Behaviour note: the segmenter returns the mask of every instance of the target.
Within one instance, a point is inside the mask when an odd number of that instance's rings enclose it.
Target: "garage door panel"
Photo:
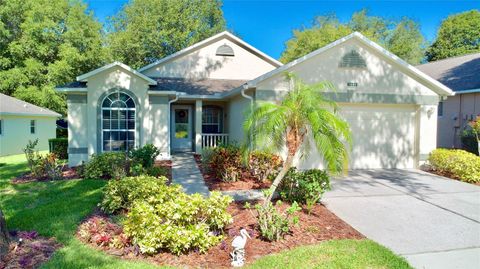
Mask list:
[[[355,169],[378,168],[410,168],[414,167],[415,137],[415,106],[369,106],[342,106],[341,115],[349,122],[352,133],[353,146],[350,155],[350,160],[349,167]]]

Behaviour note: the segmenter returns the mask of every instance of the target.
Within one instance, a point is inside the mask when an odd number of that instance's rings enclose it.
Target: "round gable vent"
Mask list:
[[[225,44],[217,48],[216,52],[216,56],[234,56],[234,52],[232,48],[229,46]]]

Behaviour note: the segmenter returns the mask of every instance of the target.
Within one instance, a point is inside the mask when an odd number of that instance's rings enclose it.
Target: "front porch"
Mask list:
[[[170,123],[170,137],[171,153],[182,152],[194,152],[200,154],[204,148],[211,147],[216,147],[220,145],[230,143],[230,137],[228,119],[229,106],[228,102],[222,101],[188,100],[181,100],[171,104],[170,111],[171,118]]]

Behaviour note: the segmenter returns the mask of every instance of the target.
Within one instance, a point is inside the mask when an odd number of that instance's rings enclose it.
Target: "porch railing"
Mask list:
[[[228,134],[224,133],[219,134],[213,133],[203,133],[201,134],[202,142],[202,148],[211,147],[216,147],[222,144],[228,144],[229,136]]]

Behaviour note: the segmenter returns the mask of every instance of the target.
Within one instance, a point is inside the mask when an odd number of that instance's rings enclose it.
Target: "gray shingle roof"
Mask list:
[[[452,89],[454,91],[459,91],[475,89],[480,89],[480,53],[475,53],[462,56],[454,57],[441,60],[417,66],[418,69]]]
[[[88,83],[79,81],[76,81],[72,82],[65,84],[61,86],[57,86],[56,88],[87,88],[87,84]]]
[[[221,93],[229,91],[242,85],[248,81],[244,80],[237,80],[215,79],[191,80],[180,78],[151,78],[157,81],[157,85],[151,86],[150,90],[165,91],[173,91],[184,92],[190,95],[211,95],[217,93]]]
[[[48,109],[37,106],[10,96],[6,95],[0,93],[0,114],[7,115],[29,115],[44,116],[57,117],[61,117],[61,115],[55,112]]]

